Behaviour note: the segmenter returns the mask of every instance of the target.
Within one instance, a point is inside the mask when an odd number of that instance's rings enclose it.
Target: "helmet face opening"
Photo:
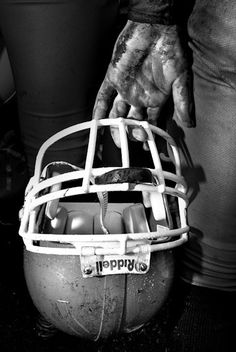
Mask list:
[[[161,308],[169,293],[174,278],[174,263],[172,249],[184,243],[187,239],[188,226],[186,219],[187,200],[185,183],[181,173],[178,150],[174,142],[166,132],[145,122],[126,119],[91,121],[70,127],[56,134],[43,144],[37,156],[34,175],[26,189],[24,206],[21,212],[21,221],[19,233],[22,237],[25,245],[24,258],[24,268],[26,281],[32,300],[42,315],[59,329],[67,333],[95,341],[122,332],[130,332],[137,329],[147,322]],[[53,143],[69,134],[84,130],[90,131],[86,161],[84,170],[65,161],[55,161],[42,168],[44,154]],[[95,157],[101,153],[100,136],[104,129],[113,127],[119,129],[121,146],[120,151],[120,165],[110,166],[101,166],[94,162]],[[128,140],[128,131],[130,127],[141,127],[146,131],[148,148],[147,157],[152,160],[150,166],[141,167],[133,165]],[[165,142],[170,156],[162,158],[157,147],[159,139]]]
[[[38,253],[64,255],[78,255],[82,258],[101,256],[127,256],[127,260],[134,256],[137,260],[136,273],[146,273],[150,266],[137,259],[153,252],[173,248],[182,244],[187,240],[188,226],[186,220],[186,209],[187,205],[186,186],[181,173],[178,150],[172,138],[164,131],[145,122],[119,118],[115,120],[109,119],[95,120],[70,127],[56,134],[43,144],[36,159],[35,173],[28,186],[21,218],[20,234],[23,238],[27,250]],[[86,129],[90,130],[90,134],[86,160],[84,169],[62,161],[56,161],[49,164],[42,170],[42,160],[47,149],[59,139],[63,138],[72,133]],[[94,167],[95,156],[99,153],[98,136],[106,127],[119,129],[120,135],[121,166]],[[129,127],[141,128],[145,130],[147,137],[148,153],[152,161],[152,167],[135,167],[131,166],[127,131]],[[169,155],[169,170],[163,171],[163,164],[167,164],[166,157],[163,163],[157,148],[156,139],[165,141]],[[83,270],[85,276],[99,275],[99,267],[96,260],[92,270]],[[125,272],[124,267],[121,272]]]

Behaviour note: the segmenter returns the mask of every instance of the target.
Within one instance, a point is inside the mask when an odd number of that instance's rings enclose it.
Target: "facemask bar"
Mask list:
[[[119,118],[113,119],[94,120],[69,127],[59,132],[47,140],[40,149],[36,159],[35,172],[26,190],[25,200],[21,215],[21,221],[19,233],[23,238],[27,250],[40,253],[70,255],[93,255],[137,253],[141,251],[155,251],[173,248],[182,244],[187,240],[187,234],[189,230],[186,219],[186,209],[188,201],[186,194],[186,186],[181,172],[179,152],[173,139],[163,130],[144,121],[139,121],[128,119]],[[164,196],[171,195],[178,199],[180,227],[176,229],[170,229],[159,226],[155,231],[151,232],[104,235],[94,234],[43,234],[38,232],[37,218],[43,205],[49,202],[80,194],[120,191],[131,191],[156,192]],[[150,170],[156,181],[156,185],[148,183],[132,185],[128,182],[112,184],[97,184],[90,181],[116,168],[112,167],[93,168],[94,156],[96,152],[98,129],[106,126],[114,126],[119,127],[121,143],[121,154],[122,164],[121,169],[130,167],[127,131],[127,126],[140,127],[146,131],[148,137],[147,141],[153,162],[154,168]],[[50,146],[60,139],[68,135],[88,128],[90,132],[86,161],[84,171],[73,166],[71,171],[43,180],[43,176],[46,172],[47,167],[42,171],[42,162],[45,153]],[[175,173],[163,171],[153,134],[165,139],[171,148],[175,166]],[[60,189],[43,195],[44,190],[64,182],[78,179],[82,179],[82,185],[65,189]],[[70,246],[58,247],[42,247],[37,245],[37,241],[47,241],[53,243],[71,244]],[[167,238],[172,241],[157,243],[153,240]],[[165,180],[170,180],[174,183],[175,187],[166,186]],[[143,240],[149,240],[145,245]]]

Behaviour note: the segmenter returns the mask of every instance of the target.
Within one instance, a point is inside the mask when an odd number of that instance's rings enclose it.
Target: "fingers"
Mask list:
[[[109,114],[109,118],[110,118],[127,117],[128,112],[130,107],[128,103],[124,101],[120,95],[118,94],[114,100],[112,108]],[[120,141],[119,128],[114,126],[111,126],[110,129],[113,140],[116,145],[116,146],[120,148]]]
[[[147,138],[147,134],[145,130],[143,128],[134,126],[129,126],[128,129],[128,134],[131,140],[139,141],[141,142],[145,142]],[[131,106],[130,110],[129,111],[128,118],[134,119],[139,121],[146,120],[146,109],[144,108],[137,107]]]
[[[122,99],[120,95],[117,95],[117,96],[114,101],[113,106],[110,112],[109,117],[110,118],[116,118],[120,117],[133,119],[141,121],[146,119],[146,109],[137,107],[131,106]],[[147,134],[143,128],[141,127],[132,126],[128,126],[128,130],[127,128],[129,138],[132,140],[138,141],[145,142],[147,138]],[[111,129],[111,133],[113,140],[117,147],[120,147],[120,141],[119,128],[114,126],[111,126],[110,131]]]
[[[152,107],[147,108],[147,110],[148,122],[154,125],[156,125],[158,117],[159,117],[160,113],[160,107],[158,106],[159,107],[151,108]]]
[[[128,103],[122,98],[120,94],[118,94],[114,100],[112,108],[109,115],[109,119],[110,118],[127,117],[127,115],[129,111],[129,107],[130,107]]]
[[[113,100],[116,94],[116,91],[112,86],[109,81],[105,78],[98,92],[95,103],[93,111],[93,119],[102,119],[107,117],[108,113],[109,110],[113,102]]]
[[[194,127],[195,124],[191,115],[193,107],[193,102],[191,92],[192,92],[191,85],[191,80],[189,75],[186,70],[185,72],[176,79],[173,84],[172,88],[173,92],[174,110],[174,118],[178,121],[180,122],[183,127]]]
[[[118,94],[115,99],[111,111],[110,110],[109,118],[119,118],[117,117],[129,118],[141,121],[146,119],[146,109],[137,107],[131,106]],[[128,126],[128,134],[130,139],[132,140],[144,142],[147,138],[147,135],[143,128],[138,127]],[[119,130],[116,126],[111,126],[111,134],[114,141],[117,146],[120,147]]]

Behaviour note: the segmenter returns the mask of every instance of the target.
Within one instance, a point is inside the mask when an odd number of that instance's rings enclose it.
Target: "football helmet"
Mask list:
[[[34,303],[43,316],[59,329],[67,333],[94,340],[122,332],[130,332],[145,324],[161,308],[169,293],[174,275],[173,249],[187,241],[189,228],[187,224],[186,211],[188,200],[186,194],[186,185],[182,175],[178,149],[173,139],[165,131],[146,122],[129,119],[113,119],[93,120],[69,127],[59,132],[47,140],[40,149],[36,159],[35,172],[28,185],[25,194],[25,201],[20,214],[21,221],[19,233],[25,243],[24,258],[24,268],[27,285]],[[89,139],[86,160],[84,169],[63,161],[55,161],[42,168],[45,153],[52,144],[70,134],[89,129]],[[119,130],[120,140],[120,166],[101,167],[94,157],[101,154],[101,137],[105,128],[115,128]],[[151,156],[151,167],[132,167],[128,134],[129,128],[142,128],[146,135],[147,154]],[[163,141],[168,155],[163,157],[159,154],[157,145],[159,140]],[[113,195],[122,196],[120,200]],[[134,193],[139,198],[133,198]]]

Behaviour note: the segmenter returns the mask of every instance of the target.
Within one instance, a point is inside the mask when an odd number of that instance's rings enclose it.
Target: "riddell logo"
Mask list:
[[[122,270],[122,268],[126,268],[130,272],[134,271],[134,269],[137,270],[139,270],[139,263],[136,262],[135,259],[110,259],[112,260],[97,261],[96,264],[96,268],[98,273],[100,273],[107,269],[114,270]]]

